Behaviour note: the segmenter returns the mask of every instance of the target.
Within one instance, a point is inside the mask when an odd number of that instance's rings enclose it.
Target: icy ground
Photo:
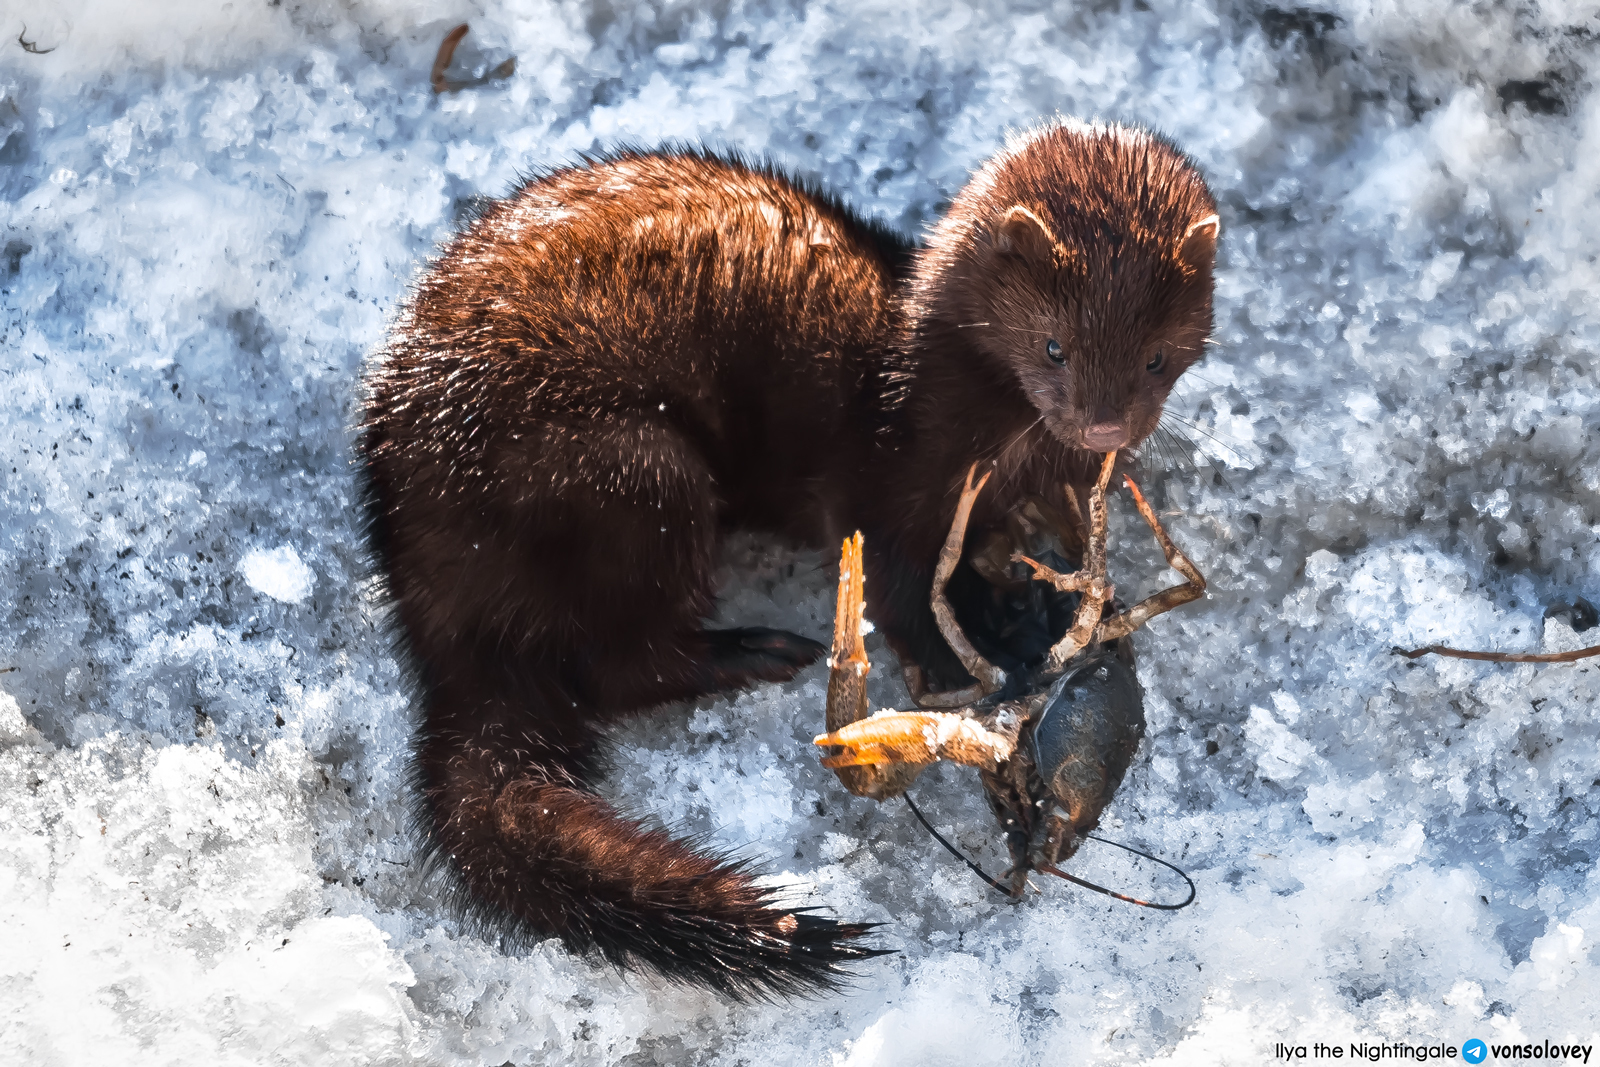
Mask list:
[[[0,822],[0,1062],[37,1064],[560,1063],[960,1064],[1265,1062],[1276,1041],[1597,1039],[1600,666],[1511,667],[1391,657],[1392,642],[1558,649],[1596,640],[1551,608],[1600,597],[1600,297],[1600,133],[1595,0],[1456,5],[1433,0],[1344,0],[1324,8],[1155,0],[1057,5],[730,0],[711,5],[213,2],[8,1],[0,16]],[[503,193],[518,171],[620,143],[704,142],[766,155],[915,232],[1012,127],[1056,112],[1146,121],[1188,146],[1212,177],[1224,214],[1216,348],[1172,406],[1198,449],[1154,449],[1148,483],[1213,591],[1137,636],[1151,731],[1109,820],[1111,834],[1183,862],[1199,882],[1199,903],[1174,916],[1135,910],[1056,883],[1019,907],[1000,900],[938,849],[903,809],[850,798],[814,758],[824,676],[660,715],[620,735],[611,796],[756,859],[797,894],[883,927],[898,955],[869,963],[847,996],[749,1007],[591,966],[550,943],[519,957],[459,931],[417,869],[402,826],[409,704],[361,573],[348,450],[358,368],[417,269],[472,197]],[[731,547],[726,617],[827,634],[830,561],[741,539]],[[1000,844],[971,773],[941,768],[918,789],[932,820],[993,868]],[[441,99],[427,90],[434,47],[455,22],[472,22],[457,68],[466,74],[516,56],[516,76]],[[1125,590],[1171,579],[1121,502],[1114,565]],[[1149,875],[1084,852],[1082,868],[1126,885]],[[905,699],[881,669],[876,700]]]

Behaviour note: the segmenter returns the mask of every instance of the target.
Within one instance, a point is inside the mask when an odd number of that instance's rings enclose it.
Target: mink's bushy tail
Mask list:
[[[801,995],[834,988],[849,975],[841,965],[882,953],[858,942],[873,924],[840,923],[808,912],[774,906],[771,892],[757,885],[745,865],[698,851],[687,843],[628,819],[587,788],[597,770],[595,718],[545,672],[510,670],[478,661],[481,668],[425,679],[427,719],[416,749],[424,828],[437,861],[452,871],[463,911],[470,919],[519,943],[557,935],[574,951],[596,954],[621,967],[653,969],[669,978],[703,984],[735,998]]]

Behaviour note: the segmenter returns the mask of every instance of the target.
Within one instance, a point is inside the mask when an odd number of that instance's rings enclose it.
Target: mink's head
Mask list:
[[[1101,452],[1136,445],[1154,431],[1175,380],[1199,358],[1212,326],[1213,265],[1219,228],[1216,204],[1192,161],[1162,138],[1141,129],[1065,121],[1050,125],[1015,139],[976,175],[931,237],[913,282],[911,315],[918,333],[954,338],[964,363],[973,359],[1018,388],[1043,424],[1067,447]]]

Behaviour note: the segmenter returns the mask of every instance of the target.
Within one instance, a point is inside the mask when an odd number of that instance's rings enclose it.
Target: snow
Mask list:
[[[1394,643],[1565,649],[1595,641],[1553,608],[1600,596],[1600,310],[1600,94],[1593,92],[1600,3],[1461,5],[1435,0],[1344,0],[1313,9],[1170,1],[1068,6],[751,0],[715,5],[189,3],[59,0],[41,13],[0,12],[0,609],[0,1060],[33,1063],[645,1063],[890,1064],[1264,1062],[1277,1041],[1597,1041],[1600,668],[1399,660]],[[1152,449],[1146,489],[1211,582],[1211,593],[1136,635],[1150,731],[1105,831],[1184,865],[1200,885],[1197,904],[1171,916],[1132,909],[1057,883],[1018,907],[999,899],[929,840],[902,806],[851,799],[815,759],[825,676],[664,712],[620,731],[608,796],[757,861],[796,898],[873,922],[898,955],[867,963],[845,996],[745,1007],[577,960],[552,942],[515,956],[458,928],[406,835],[406,755],[412,708],[362,566],[349,449],[359,367],[427,256],[476,197],[503,193],[518,173],[620,143],[702,142],[769,156],[909,232],[925,226],[1007,132],[1057,112],[1152,123],[1192,151],[1212,180],[1223,212],[1216,347],[1172,402],[1172,421],[1194,444]],[[729,546],[725,617],[825,636],[832,617],[830,560],[741,538]],[[1003,850],[972,773],[940,767],[915,792],[933,823],[993,870]],[[1171,580],[1132,509],[1114,504],[1115,580],[1128,592]],[[426,87],[436,43],[458,21],[472,22],[456,67],[470,75],[516,55],[515,76],[442,98]],[[1150,871],[1087,848],[1075,863],[1086,877],[1149,887]],[[906,702],[875,636],[874,707]]]
[[[253,590],[284,603],[297,604],[308,598],[314,585],[315,575],[304,563],[292,546],[286,544],[271,550],[253,549],[246,553],[239,565],[239,572]]]

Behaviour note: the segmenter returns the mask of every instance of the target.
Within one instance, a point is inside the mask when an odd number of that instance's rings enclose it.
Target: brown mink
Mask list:
[[[1088,482],[1091,454],[1135,445],[1153,430],[1172,382],[1198,357],[1210,327],[1216,208],[1192,162],[1162,139],[1137,129],[1058,122],[1020,136],[973,178],[922,250],[777,170],[700,152],[621,153],[534,178],[472,219],[422,278],[369,369],[361,439],[370,535],[425,707],[414,762],[423,830],[470,916],[515,943],[556,935],[570,947],[740,996],[802,993],[838,983],[844,963],[874,954],[861,940],[868,927],[776,906],[747,869],[621,815],[592,792],[605,724],[660,704],[791,677],[824,651],[803,636],[762,628],[708,629],[719,537],[729,528],[756,528],[823,545],[858,527],[867,534],[869,612],[900,652],[948,682],[965,677],[937,633],[927,604],[932,571],[966,469],[977,460],[996,466],[973,526],[982,530],[1029,494],[1064,501],[1063,485]]]

